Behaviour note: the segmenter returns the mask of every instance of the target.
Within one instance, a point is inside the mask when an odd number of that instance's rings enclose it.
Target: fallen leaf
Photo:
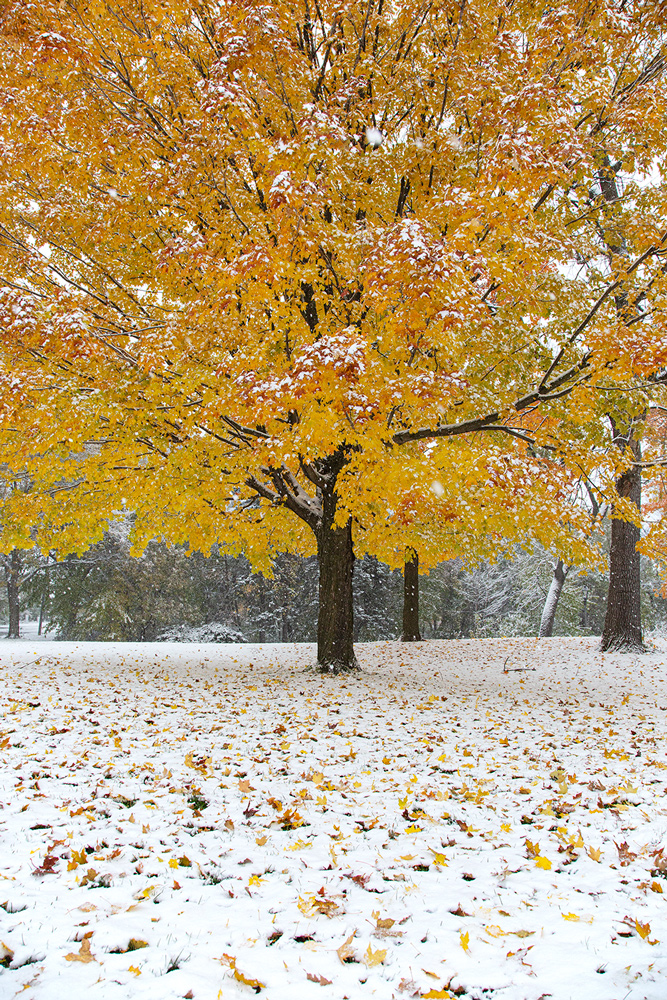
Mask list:
[[[81,962],[85,964],[96,961],[92,955],[90,949],[90,941],[87,935],[82,942],[78,953],[70,953],[65,956],[67,961],[72,961]]]
[[[345,963],[354,958],[355,954],[354,948],[352,946],[352,942],[357,930],[354,930],[341,946],[336,950],[341,963]]]
[[[136,938],[130,938],[126,951],[130,952],[142,949],[148,947],[148,943],[144,940]]]
[[[370,944],[369,944],[364,955],[364,963],[370,968],[382,964],[386,958],[387,953],[387,949],[381,949],[373,950]]]
[[[532,858],[540,858],[540,848],[539,843],[534,843],[527,838],[525,844],[527,857]]]
[[[330,980],[325,978],[324,976],[311,973],[307,973],[306,978],[310,981],[314,982],[322,986],[331,984],[333,982]]]
[[[550,870],[552,867],[551,861],[547,858],[543,857],[538,857],[536,861],[536,867],[546,870]]]
[[[333,899],[328,898],[324,896],[312,895],[306,897],[299,897],[297,905],[304,915],[310,917],[320,914],[331,917],[340,911],[339,904]]]
[[[469,953],[469,932],[465,932],[460,934],[460,942],[461,946],[466,953]]]
[[[258,980],[247,976],[237,968],[235,956],[223,954],[221,961],[228,964],[233,973],[236,980],[254,989],[256,993],[265,988],[265,984]]]

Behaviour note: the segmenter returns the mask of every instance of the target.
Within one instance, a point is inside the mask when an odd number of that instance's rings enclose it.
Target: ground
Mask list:
[[[667,755],[667,643],[658,641],[646,656],[601,655],[593,638],[363,644],[357,648],[362,673],[347,677],[323,677],[309,669],[315,650],[305,645],[71,644],[26,640],[0,646],[0,942],[0,996],[30,1000],[238,999],[259,993],[268,1000],[466,996],[493,1000],[664,1000],[667,971]]]

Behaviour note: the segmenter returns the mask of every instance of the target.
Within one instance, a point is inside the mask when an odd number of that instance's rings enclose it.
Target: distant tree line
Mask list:
[[[29,550],[4,560],[5,592],[0,599],[0,614],[15,636],[19,618],[18,601],[52,638],[74,641],[152,641],[160,639],[205,641],[292,642],[317,640],[318,578],[317,558],[282,554],[277,557],[272,578],[253,572],[246,557],[228,555],[216,548],[208,555],[197,552],[187,555],[184,548],[152,541],[141,557],[131,557],[126,524],[116,524],[82,556],[69,556],[60,563]],[[511,555],[492,563],[467,568],[459,559],[444,561],[419,579],[419,626],[422,639],[445,639],[537,634],[553,575],[553,558],[537,546],[529,553],[517,547]],[[368,556],[356,562],[354,577],[354,640],[360,642],[401,639],[404,608],[403,574]],[[553,635],[600,635],[604,621],[608,582],[603,572],[572,570],[566,577],[556,611]],[[667,623],[667,601],[658,595],[660,580],[652,562],[642,559],[642,616],[647,629],[663,628]]]

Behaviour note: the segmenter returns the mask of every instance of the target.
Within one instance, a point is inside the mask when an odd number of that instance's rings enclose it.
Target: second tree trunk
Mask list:
[[[10,556],[10,565],[6,575],[6,580],[8,603],[9,619],[8,638],[19,638],[20,632],[20,602],[19,597],[21,569],[21,554],[19,549],[13,549]]]
[[[562,589],[568,570],[560,558],[555,565],[554,572],[543,610],[540,626],[539,637],[551,637],[553,633],[553,627],[558,603]]]
[[[606,614],[601,643],[602,651],[640,651],[644,649],[641,624],[640,557],[637,547],[640,537],[640,528],[635,523],[616,517],[612,521],[609,586]],[[627,498],[640,510],[641,505],[641,470],[633,466],[620,477],[616,484],[619,496]],[[633,442],[637,453],[635,457],[639,458],[637,442]]]

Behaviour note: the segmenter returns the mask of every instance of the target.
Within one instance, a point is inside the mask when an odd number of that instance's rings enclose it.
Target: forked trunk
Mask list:
[[[343,528],[333,525],[333,513],[335,509],[335,497],[324,498],[324,515],[317,533],[317,544],[319,572],[318,650],[317,654],[318,666],[323,672],[336,673],[358,668],[353,647],[353,601],[352,586],[354,558],[351,519]]]
[[[539,637],[551,637],[553,633],[553,627],[558,603],[568,570],[560,558],[555,565],[554,572],[543,610],[540,626]]]
[[[408,548],[405,555],[404,572],[404,591],[402,641],[422,641],[419,628],[419,581],[418,554],[414,549]]]
[[[605,619],[601,643],[602,651],[644,651],[641,621],[640,590],[640,555],[637,548],[640,537],[640,528],[634,523],[615,517],[612,521],[609,586]],[[640,510],[641,504],[641,470],[637,467],[632,467],[620,477],[616,484],[619,495],[628,499]],[[636,452],[640,446],[634,442]]]

